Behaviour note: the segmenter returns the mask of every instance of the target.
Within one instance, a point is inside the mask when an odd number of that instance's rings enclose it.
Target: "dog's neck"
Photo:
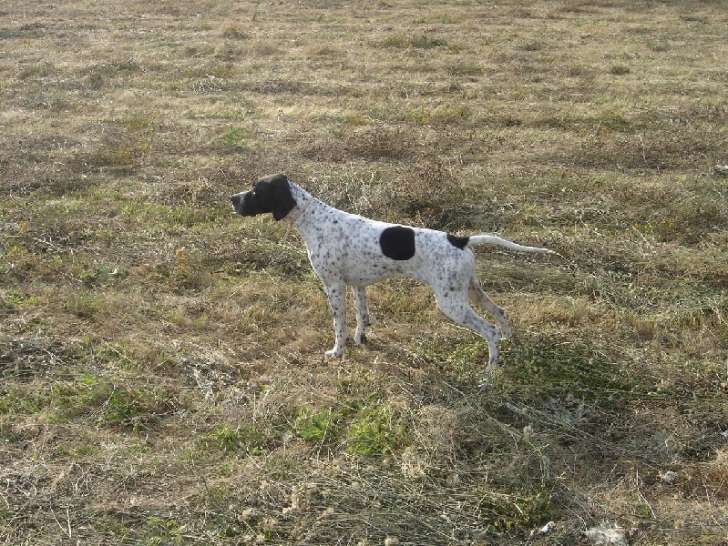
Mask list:
[[[297,205],[284,218],[302,232],[306,231],[306,227],[310,218],[316,214],[316,211],[328,207],[323,202],[313,196],[298,185],[289,179],[288,182],[291,194]]]

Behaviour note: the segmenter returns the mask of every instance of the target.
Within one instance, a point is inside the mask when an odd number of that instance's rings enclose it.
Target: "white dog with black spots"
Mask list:
[[[549,249],[519,245],[491,234],[461,237],[430,229],[401,226],[374,220],[339,210],[320,201],[283,175],[279,174],[258,180],[251,190],[239,193],[231,197],[235,212],[243,216],[271,213],[275,220],[288,220],[297,228],[305,242],[312,267],[323,284],[333,316],[335,339],[334,347],[325,353],[328,357],[341,357],[346,341],[345,299],[347,286],[351,286],[354,294],[357,324],[354,339],[356,345],[364,343],[369,317],[366,286],[376,281],[393,276],[408,276],[429,284],[433,290],[439,309],[449,318],[482,336],[489,345],[488,377],[497,368],[498,340],[511,334],[505,311],[494,303],[483,290],[475,274],[475,257],[470,247],[483,244],[496,245],[515,251],[556,254]],[[470,296],[495,318],[498,328],[478,315],[470,305]]]

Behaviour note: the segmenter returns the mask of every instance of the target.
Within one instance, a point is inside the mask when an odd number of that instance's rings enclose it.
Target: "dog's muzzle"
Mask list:
[[[243,200],[244,194],[236,194],[230,198],[234,209],[236,214],[243,215],[242,204],[243,206]]]

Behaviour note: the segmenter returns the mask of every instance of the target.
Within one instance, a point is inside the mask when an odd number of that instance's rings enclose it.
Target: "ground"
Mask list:
[[[584,531],[595,525],[620,526],[631,545],[726,545],[728,537],[728,180],[716,165],[728,164],[728,13],[725,2],[578,0],[516,2],[379,0],[245,1],[75,1],[51,3],[5,0],[0,7],[0,537],[7,544],[499,544],[587,544]],[[439,316],[429,289],[407,279],[381,283],[370,289],[374,322],[366,348],[351,348],[341,362],[322,358],[333,342],[329,311],[296,232],[280,222],[234,217],[227,198],[261,176],[282,171],[328,203],[378,219],[468,234],[493,231],[523,244],[551,247],[563,257],[522,255],[479,247],[478,270],[486,291],[510,313],[516,336],[502,345],[502,371],[486,391],[478,388],[487,354],[483,340]],[[551,520],[552,532],[528,536]]]

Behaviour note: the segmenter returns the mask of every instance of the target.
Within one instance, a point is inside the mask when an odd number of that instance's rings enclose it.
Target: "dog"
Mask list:
[[[485,244],[494,245],[517,251],[550,254],[557,254],[549,249],[520,245],[491,234],[462,237],[435,230],[391,224],[366,218],[337,209],[322,202],[280,173],[257,180],[251,190],[232,195],[231,200],[235,213],[244,217],[270,213],[276,221],[288,220],[297,228],[305,242],[309,259],[315,273],[322,283],[332,312],[335,336],[334,347],[324,354],[329,357],[341,357],[346,341],[345,305],[346,287],[351,285],[355,301],[356,319],[354,343],[359,345],[365,342],[365,332],[369,319],[366,286],[378,280],[394,276],[409,276],[429,284],[434,293],[438,307],[450,319],[482,336],[488,342],[489,356],[486,372],[488,378],[497,368],[499,339],[510,337],[511,332],[505,311],[494,303],[483,290],[475,274],[475,257],[470,247]],[[470,296],[495,318],[498,328],[478,315],[470,305]]]

